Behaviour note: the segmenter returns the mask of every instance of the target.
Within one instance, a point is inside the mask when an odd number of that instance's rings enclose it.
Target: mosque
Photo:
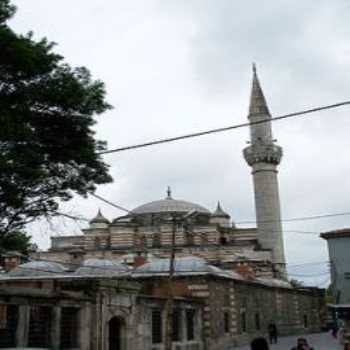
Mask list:
[[[243,150],[244,158],[252,170],[254,189],[257,227],[239,228],[219,202],[214,212],[194,202],[177,199],[169,187],[165,198],[141,205],[124,215],[110,221],[99,211],[81,235],[53,237],[49,251],[32,253],[30,262],[14,267],[13,262],[7,273],[0,275],[0,347],[25,346],[59,349],[109,350],[164,350],[167,338],[169,289],[173,298],[172,327],[172,348],[178,350],[217,350],[248,342],[254,336],[266,335],[268,323],[274,321],[281,335],[319,331],[321,326],[324,292],[316,288],[295,288],[288,282],[283,244],[277,169],[282,157],[282,149],[272,137],[271,116],[254,67],[248,118],[250,123],[250,145]],[[171,255],[175,255],[173,282],[169,288],[169,269]]]
[[[167,258],[171,250],[173,228],[175,236],[174,242],[177,256],[182,257],[192,255],[203,258],[211,264],[225,269],[243,271],[258,276],[270,277],[286,279],[285,262],[283,243],[277,173],[277,168],[282,156],[282,150],[274,141],[271,128],[270,114],[254,67],[251,97],[248,117],[251,124],[250,128],[251,138],[250,145],[244,149],[244,156],[248,164],[252,169],[256,205],[257,227],[247,228],[236,227],[229,214],[225,212],[219,202],[215,211],[211,211],[196,203],[176,199],[169,187],[165,198],[141,205],[131,211],[125,216],[118,217],[110,222],[100,211],[90,222],[90,227],[84,230],[83,236],[64,236],[52,238],[52,246],[48,252],[40,253],[40,258],[58,261],[79,262],[88,258],[126,259],[128,263],[133,264],[136,258],[139,264],[142,260],[147,261],[151,258]]]

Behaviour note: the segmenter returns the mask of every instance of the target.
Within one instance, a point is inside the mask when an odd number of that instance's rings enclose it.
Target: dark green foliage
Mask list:
[[[31,237],[22,232],[11,232],[10,234],[2,235],[0,237],[0,255],[2,252],[11,251],[16,251],[24,254],[28,252],[28,250],[31,246]]]
[[[11,17],[14,14],[16,7],[10,4],[10,0],[0,0],[0,25],[2,24]]]
[[[62,57],[53,52],[53,44],[44,39],[36,42],[30,33],[25,36],[17,35],[7,25],[5,20],[13,14],[14,9],[7,0],[0,0],[0,157],[0,235],[21,229],[25,224],[39,217],[55,215],[58,205],[56,200],[69,200],[75,192],[84,196],[96,189],[96,185],[110,182],[111,178],[108,173],[108,167],[97,153],[106,148],[105,143],[94,139],[92,127],[95,123],[93,116],[102,113],[111,107],[105,101],[105,90],[102,81],[93,81],[87,68],[72,68],[62,62]]]
[[[302,288],[304,285],[305,284],[301,281],[296,279],[292,279],[289,281],[292,286],[292,287],[297,288]]]

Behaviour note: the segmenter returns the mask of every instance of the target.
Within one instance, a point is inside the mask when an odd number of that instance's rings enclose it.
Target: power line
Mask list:
[[[350,104],[350,101],[345,101],[334,104],[318,107],[275,117],[266,118],[259,121],[251,122],[247,122],[226,127],[217,128],[199,132],[187,134],[179,136],[161,139],[133,145],[126,146],[104,151],[98,152],[98,155],[115,153],[130,150],[148,147],[160,144],[168,143],[191,138],[227,131],[240,128],[247,127],[252,125],[261,124],[265,123],[294,117],[314,113],[320,111],[341,107]]]
[[[339,213],[334,213],[318,215],[301,217],[292,218],[288,219],[284,219],[280,220],[282,222],[287,222],[304,221],[320,219],[332,217],[342,216],[346,216],[350,215],[350,212],[341,212]],[[250,224],[257,223],[257,221],[252,221],[246,221],[236,222],[236,224]],[[263,220],[265,221],[261,221],[261,223],[269,223],[278,221],[279,220]]]
[[[321,265],[331,263],[328,261],[320,261],[318,262],[311,262],[295,264],[292,265],[288,264],[286,265],[290,268],[291,267],[299,267],[309,265]]]
[[[321,233],[319,232],[313,231],[309,231],[293,230],[283,230],[283,232],[292,233],[304,234],[311,235],[318,235]]]
[[[124,207],[114,203],[109,200],[106,199],[99,195],[92,193],[90,193],[91,195],[100,200],[114,207],[131,215],[135,215],[131,211],[125,208]]]
[[[330,275],[330,272],[328,271],[319,273],[311,274],[300,274],[288,273],[289,276],[294,277],[302,277],[306,278],[310,277],[310,278],[314,277],[318,277],[328,275],[326,276]]]

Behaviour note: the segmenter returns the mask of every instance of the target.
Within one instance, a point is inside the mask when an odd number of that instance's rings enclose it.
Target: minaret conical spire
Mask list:
[[[256,69],[256,66],[254,62],[253,65],[253,76],[251,94],[250,98],[249,113],[249,117],[251,117],[255,115],[260,115],[262,114],[270,116],[270,113],[263,93],[259,80]]]

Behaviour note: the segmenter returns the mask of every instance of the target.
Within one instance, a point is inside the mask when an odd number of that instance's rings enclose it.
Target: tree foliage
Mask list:
[[[1,235],[0,238],[0,255],[2,252],[13,251],[18,251],[18,252],[26,254],[31,247],[31,237],[26,234],[22,232],[18,231],[19,232],[12,232],[9,234]]]
[[[304,287],[304,285],[303,281],[301,281],[296,279],[292,279],[289,281],[292,286],[292,287],[296,288],[300,288]]]
[[[0,177],[0,235],[22,229],[25,224],[42,216],[51,216],[56,214],[59,200],[69,200],[75,192],[83,196],[96,190],[96,185],[111,182],[107,165],[97,153],[105,149],[106,144],[95,139],[92,127],[95,123],[94,116],[107,110],[111,107],[105,100],[105,90],[103,82],[92,79],[88,70],[84,67],[74,68],[63,62],[63,57],[53,52],[54,44],[45,39],[34,40],[32,33],[25,35],[18,35],[8,26],[7,21],[14,13],[15,9],[8,0],[0,0]]]

